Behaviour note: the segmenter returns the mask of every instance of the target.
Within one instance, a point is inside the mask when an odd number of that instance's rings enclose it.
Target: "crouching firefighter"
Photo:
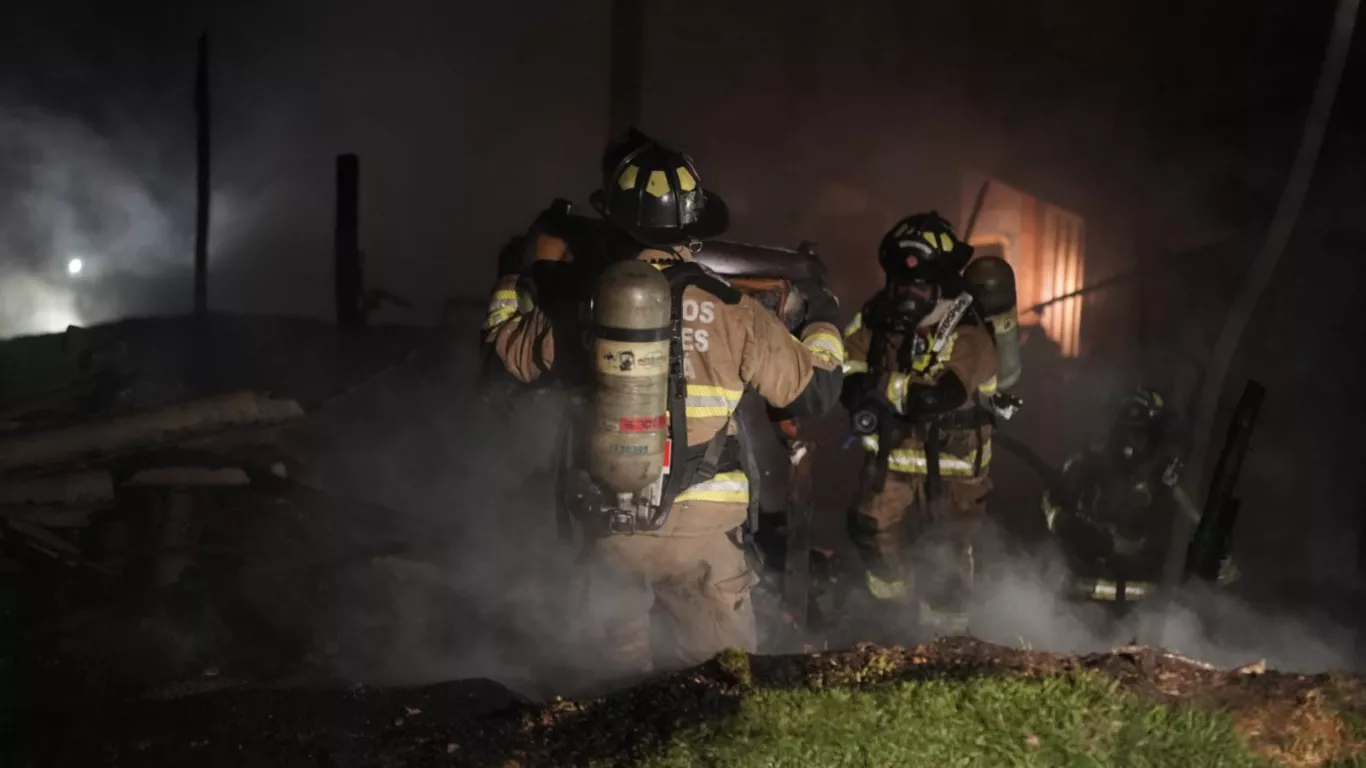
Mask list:
[[[584,394],[564,438],[560,500],[584,530],[585,599],[578,615],[598,630],[594,639],[612,678],[697,664],[730,646],[754,652],[758,640],[749,590],[759,581],[741,543],[750,493],[733,416],[744,391],[752,389],[771,405],[795,414],[820,415],[837,405],[842,380],[843,344],[833,322],[838,302],[821,286],[801,286],[810,304],[799,341],[776,316],[692,260],[701,240],[724,232],[729,217],[722,199],[703,189],[692,159],[638,135],[609,168],[591,202],[619,241],[586,295],[572,292],[586,283],[562,248],[534,261],[527,275],[501,281],[497,290],[513,297],[516,309],[490,323],[489,340],[510,374],[526,383],[548,376],[576,376]]]
[[[966,634],[968,603],[974,576],[972,541],[985,516],[985,499],[990,489],[991,431],[997,410],[1008,417],[1017,402],[998,392],[998,354],[987,318],[1000,325],[1000,337],[1013,341],[1013,276],[1004,260],[994,267],[1008,278],[986,281],[1011,295],[989,316],[960,273],[972,256],[973,248],[958,239],[949,223],[933,212],[911,216],[897,223],[881,240],[878,259],[886,275],[886,287],[869,301],[844,331],[847,354],[843,399],[866,452],[858,502],[850,517],[850,534],[864,561],[868,591],[875,598],[898,607],[879,624],[897,634],[917,631],[933,635]],[[1012,347],[1001,356],[1012,384],[1018,376],[1018,350]]]
[[[1174,518],[1181,513],[1198,520],[1201,513],[1180,488],[1181,452],[1175,418],[1160,391],[1141,386],[1115,403],[1109,429],[1102,441],[1067,459],[1053,486],[1043,494],[1041,506],[1047,526],[1062,550],[1069,572],[1063,593],[1073,599],[1111,603],[1120,609],[1152,597],[1160,581]],[[1231,559],[1224,552],[1216,582],[1223,587],[1239,576]]]

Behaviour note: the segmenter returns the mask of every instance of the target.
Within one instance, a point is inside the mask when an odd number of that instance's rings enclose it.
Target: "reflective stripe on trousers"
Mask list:
[[[748,479],[743,471],[720,472],[711,479],[690,486],[676,497],[675,502],[700,501],[727,503],[748,503],[749,499]]]
[[[888,470],[909,474],[922,475],[928,474],[928,462],[923,448],[901,448],[892,450],[889,459]],[[970,454],[966,457],[957,457],[940,452],[939,460],[940,474],[947,477],[973,477],[976,454]],[[863,447],[869,454],[877,455],[880,439],[875,435],[862,437]],[[991,440],[986,440],[981,447],[981,468],[985,471],[991,460]]]

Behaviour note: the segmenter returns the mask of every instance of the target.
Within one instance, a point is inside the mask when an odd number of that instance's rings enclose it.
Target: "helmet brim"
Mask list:
[[[705,204],[701,218],[692,224],[678,228],[626,227],[613,223],[642,244],[653,246],[670,246],[681,245],[696,240],[704,240],[718,237],[729,229],[730,221],[729,207],[721,197],[705,189],[703,193]],[[601,215],[611,223],[610,217],[606,213],[602,191],[595,191],[589,197],[590,205]]]

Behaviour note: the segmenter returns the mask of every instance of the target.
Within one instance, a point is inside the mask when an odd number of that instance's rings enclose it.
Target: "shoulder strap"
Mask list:
[[[936,355],[943,350],[949,339],[963,319],[965,315],[972,306],[974,301],[970,294],[965,291],[955,298],[949,309],[936,327],[934,333],[932,351]]]
[[[730,305],[738,304],[743,294],[722,277],[698,262],[688,261],[679,261],[664,267],[663,272],[674,288],[677,298],[681,302],[682,291],[689,286],[698,287],[714,295],[724,303]]]
[[[687,383],[684,374],[684,352],[682,342],[683,315],[682,310],[683,297],[687,286],[698,286],[727,304],[737,304],[743,294],[696,262],[680,262],[663,268],[663,273],[670,283],[672,296],[670,358],[669,436],[673,446],[673,463],[677,471],[672,472],[666,481],[659,514],[663,516],[679,494],[698,481],[708,479],[715,475],[725,445],[729,419],[708,442],[701,462],[687,461],[688,447],[686,412]]]

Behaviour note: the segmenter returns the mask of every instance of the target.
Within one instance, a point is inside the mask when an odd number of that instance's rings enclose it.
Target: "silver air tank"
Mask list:
[[[662,475],[668,429],[669,365],[672,296],[668,281],[658,269],[642,261],[628,260],[611,265],[599,278],[593,304],[593,342],[597,386],[594,395],[594,414],[590,438],[590,475],[621,499],[646,489]]]
[[[1000,257],[989,255],[974,260],[965,268],[963,275],[969,286],[969,290],[985,310],[995,338],[998,363],[997,385],[1002,391],[1018,383],[1022,370],[1019,348],[1019,334],[1015,276],[1009,264]]]

